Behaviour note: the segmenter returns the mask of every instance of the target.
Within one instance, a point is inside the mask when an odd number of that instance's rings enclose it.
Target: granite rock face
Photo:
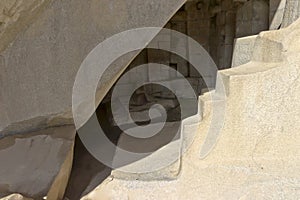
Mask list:
[[[300,50],[299,46],[300,36],[300,19],[287,28],[275,31],[261,32],[255,40],[254,51],[262,56],[253,57],[246,64],[230,69],[219,71],[219,75],[224,78],[218,80],[224,84],[225,94],[220,93],[219,88],[200,97],[203,106],[201,110],[203,119],[199,126],[197,135],[190,149],[183,157],[181,174],[176,181],[162,181],[144,182],[137,180],[127,181],[109,178],[89,194],[81,199],[91,199],[96,200],[101,199],[100,195],[105,196],[109,199],[195,199],[297,199],[300,194],[300,165],[299,160],[300,152],[299,147],[300,137],[299,133],[300,129],[300,100]],[[224,123],[217,142],[212,150],[204,157],[200,154],[208,129],[212,126],[211,121],[214,114],[211,99],[204,96],[214,95],[225,95],[226,106]]]
[[[251,36],[239,38],[236,39],[235,42],[233,54],[232,63],[232,67],[236,67],[247,63],[251,60],[253,53],[253,51],[257,35],[253,35],[255,36]]]
[[[300,2],[297,0],[286,0],[286,3],[284,15],[282,25],[283,28],[288,26],[298,19],[300,16]]]
[[[165,146],[144,160],[134,163],[128,167],[134,170],[147,166],[147,161],[153,163],[158,159],[169,159],[168,154],[163,154],[164,150],[177,149],[188,142],[193,143],[188,152],[181,158],[181,152],[175,151],[174,157],[178,158],[172,165],[154,173],[125,173],[114,170],[111,176],[82,199],[196,199],[295,199],[300,196],[299,152],[300,90],[300,21],[293,23],[299,16],[300,4],[298,0],[286,0],[286,6],[284,10],[285,1],[272,0],[269,5],[263,0],[241,0],[237,15],[230,9],[232,1],[215,1],[223,3],[212,8],[207,8],[200,2],[189,2],[193,12],[186,14],[187,22],[179,18],[180,26],[185,26],[205,45],[209,39],[211,14],[215,15],[216,25],[227,29],[219,32],[226,43],[223,56],[229,61],[233,38],[257,34],[262,30],[284,28],[280,30],[263,32],[258,35],[237,39],[234,52],[232,69],[220,71],[216,89],[200,97],[200,108],[196,122],[186,126],[182,133],[185,141],[181,144],[175,143]],[[162,27],[187,0],[88,0],[1,0],[0,5],[0,161],[0,196],[3,200],[28,199],[16,193],[35,199],[46,197],[50,200],[63,199],[72,165],[75,129],[73,125],[71,109],[73,84],[79,66],[90,51],[98,44],[116,33],[130,29],[148,26]],[[212,94],[222,96],[220,102],[226,104],[224,124],[220,131],[220,135],[214,148],[204,157],[201,153],[207,137],[206,133],[212,127],[211,120],[215,103],[209,98]],[[100,80],[97,101],[101,100],[138,52],[132,52],[117,60],[106,72],[105,76]],[[118,144],[130,148],[134,142],[130,143],[122,136]],[[197,26],[196,20],[202,20],[204,31]],[[200,17],[202,8],[206,9],[205,16]],[[225,92],[221,91],[218,85],[225,85]],[[86,191],[94,187],[93,181]],[[237,27],[233,22],[236,16]],[[195,132],[196,138],[190,139]],[[145,182],[139,180],[153,180]],[[215,39],[220,37],[216,34]]]
[[[89,52],[98,44],[114,34],[130,29],[150,26],[155,27],[163,27],[172,16],[183,4],[186,0],[153,0],[149,1],[131,0],[122,1],[114,0],[93,0],[89,1],[75,0],[2,0],[0,4],[0,121],[0,197],[13,193],[20,193],[35,199],[40,199],[45,196],[51,200],[63,199],[63,197],[72,165],[75,128],[73,124],[71,109],[72,97],[72,90],[76,74],[82,62]],[[138,52],[133,52],[120,58],[109,69],[99,84],[100,92],[99,102],[124,69]],[[22,198],[16,194],[8,199]]]
[[[76,131],[74,126],[64,126],[60,127],[50,128],[22,135],[9,136],[0,140],[0,160],[1,164],[0,173],[0,197],[14,192],[21,193],[29,197],[37,198],[41,198],[48,195],[49,199],[62,199],[69,175],[71,169],[72,163],[74,140],[73,142]]]
[[[274,30],[279,29],[282,23],[283,18],[286,5],[286,0],[270,0],[269,7],[270,7],[269,24],[269,28],[270,30]]]
[[[0,52],[0,78],[1,82],[0,95],[1,102],[0,109],[0,130],[5,130],[9,134],[23,129],[27,129],[72,123],[71,108],[72,89],[77,71],[82,61],[95,46],[112,35],[128,29],[149,26],[162,27],[183,4],[186,0],[154,0],[143,2],[136,0],[119,1],[103,0],[82,1],[78,0],[54,1],[48,4],[44,11],[30,23],[26,29],[19,31],[12,43]],[[100,84],[101,92],[100,96],[104,96],[114,82],[132,59],[138,52],[134,52],[117,61],[115,65],[111,66],[105,77]],[[32,1],[21,1],[21,10],[15,10],[23,14],[23,10],[35,2]],[[17,26],[18,21],[9,21],[13,25]],[[3,27],[4,32],[10,28],[8,24],[7,27]],[[8,1],[4,6],[8,6]],[[4,42],[9,42],[4,38]]]
[[[52,0],[2,0],[0,3],[1,12],[0,13],[0,51],[4,50],[15,38],[19,32],[24,30],[34,19],[34,18],[38,17]]]
[[[28,198],[21,196],[23,195],[17,194],[12,194],[3,198],[0,199],[3,200],[34,200],[29,198]]]

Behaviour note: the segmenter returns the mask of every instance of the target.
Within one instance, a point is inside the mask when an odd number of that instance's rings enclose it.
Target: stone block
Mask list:
[[[7,195],[11,193],[20,193],[35,199],[41,199],[47,195],[56,197],[52,199],[62,199],[67,183],[72,164],[74,139],[76,132],[74,126],[63,126],[61,127],[50,128],[23,134],[12,135],[0,139],[0,161],[1,165],[0,170],[0,185],[5,186],[0,188],[0,196]]]
[[[19,194],[12,194],[10,195],[0,199],[1,200],[32,200],[34,199],[28,198],[27,198]]]
[[[0,96],[1,101],[0,112],[0,131],[6,128],[11,124],[19,123],[42,116],[47,119],[51,117],[71,119],[72,90],[76,74],[82,62],[89,52],[98,44],[114,34],[133,28],[144,27],[163,27],[169,19],[183,4],[186,0],[154,0],[142,2],[134,0],[119,1],[101,0],[82,1],[78,0],[54,1],[48,6],[28,24],[26,29],[19,30],[18,28],[11,30],[17,33],[14,41],[4,38],[0,38],[2,44],[9,42],[11,44],[0,52],[1,61],[0,66],[1,81]],[[99,103],[132,59],[139,52],[136,52],[125,56],[107,70],[99,83],[100,90],[97,91],[97,103]],[[16,9],[16,16],[21,13],[21,18],[25,19],[32,12]],[[31,8],[37,7],[43,2],[35,1]],[[32,126],[38,127],[39,123]],[[20,25],[16,21],[16,26]],[[23,0],[22,3],[28,4]]]
[[[254,48],[254,46],[257,36],[255,35],[256,36],[252,36],[246,37],[238,38],[235,40],[233,54],[232,63],[232,67],[236,67],[240,65],[245,64],[251,60]]]

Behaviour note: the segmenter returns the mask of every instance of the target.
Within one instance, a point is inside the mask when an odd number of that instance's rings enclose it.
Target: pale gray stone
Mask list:
[[[298,199],[299,195],[300,179],[299,147],[300,137],[300,83],[299,79],[300,75],[300,19],[287,28],[275,31],[268,31],[260,34],[254,47],[254,52],[265,52],[261,57],[252,59],[247,63],[238,67],[220,71],[218,81],[224,81],[226,105],[224,123],[221,129],[214,130],[215,124],[211,123],[212,117],[219,114],[220,110],[214,110],[212,106],[213,102],[209,96],[220,93],[219,82],[215,91],[207,93],[200,97],[202,102],[202,120],[196,130],[196,137],[186,155],[182,156],[181,175],[174,181],[157,181],[145,182],[137,180],[129,180],[108,179],[93,191],[81,199],[85,200],[89,199],[98,200],[102,196],[113,199],[189,199],[193,200],[204,199]],[[207,132],[211,129],[215,132],[220,131],[220,136],[211,151],[204,157],[200,157],[199,153],[208,136]],[[270,54],[273,50],[276,54]],[[280,56],[279,60],[276,56]]]
[[[23,195],[17,194],[12,194],[10,195],[0,199],[1,200],[32,200],[34,199],[30,199],[22,196]]]
[[[53,196],[61,198],[64,192],[71,168],[72,163],[74,139],[76,131],[74,126],[63,126],[61,127],[50,128],[25,134],[5,137],[0,140],[0,161],[1,165],[0,170],[0,196],[6,195],[12,193],[20,193],[30,197],[39,199],[47,195],[50,189],[49,195],[53,197]]]
[[[33,22],[36,17],[38,17],[53,0],[16,0],[18,1],[12,0],[1,0],[0,3],[0,52],[2,51],[13,41],[20,31],[23,31],[29,24]]]
[[[0,81],[1,79],[0,98],[1,102],[0,109],[0,130],[6,129],[9,125],[16,124],[28,120],[32,123],[28,129],[34,128],[42,126],[45,127],[50,126],[46,123],[50,118],[54,119],[52,125],[62,124],[67,123],[63,120],[54,120],[57,119],[71,119],[71,107],[72,89],[76,73],[82,61],[87,55],[96,45],[114,34],[128,29],[149,26],[162,27],[177,10],[181,7],[185,0],[153,0],[149,1],[131,0],[122,1],[114,0],[93,0],[89,1],[75,0],[67,0],[65,1],[55,1],[48,6],[24,31],[19,32],[17,36],[10,46],[0,53]],[[102,89],[100,93],[99,101],[103,98],[121,72],[138,52],[135,52],[121,58],[112,66],[109,69],[99,85]],[[10,126],[6,134],[10,134],[20,128],[15,129]]]
[[[286,27],[293,23],[295,21],[300,17],[300,1],[298,0],[287,0],[285,10],[282,24],[282,28]]]
[[[286,4],[286,0],[270,0],[269,6],[270,8],[269,28],[270,30],[274,30],[279,29],[282,23],[284,13]]]
[[[251,60],[253,52],[253,50],[257,35],[252,36],[239,38],[238,37],[235,41],[233,54],[232,63],[232,67],[241,66],[239,65],[245,64]]]

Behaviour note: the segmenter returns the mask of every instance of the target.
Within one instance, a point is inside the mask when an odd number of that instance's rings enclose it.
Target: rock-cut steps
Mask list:
[[[128,199],[132,200],[139,199],[193,199],[197,200],[202,199],[297,199],[300,195],[300,165],[299,161],[300,153],[300,123],[300,50],[299,46],[300,36],[300,19],[286,28],[281,30],[262,32],[256,39],[250,62],[235,68],[219,71],[215,90],[206,93],[199,98],[199,121],[195,121],[196,126],[182,133],[191,135],[196,134],[188,151],[180,157],[180,172],[175,180],[154,180],[145,182],[140,180],[124,180],[111,176],[94,190],[82,199],[90,199],[97,200],[104,196],[108,199]],[[219,120],[223,122],[218,124]]]

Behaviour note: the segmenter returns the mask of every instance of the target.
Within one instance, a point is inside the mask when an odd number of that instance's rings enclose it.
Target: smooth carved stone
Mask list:
[[[257,36],[256,34],[255,36],[251,36],[247,37],[237,38],[235,41],[233,55],[232,63],[232,67],[235,67],[245,64],[251,60],[255,43]]]
[[[281,26],[284,14],[286,4],[286,0],[270,0],[270,8],[269,25],[269,29],[271,30],[275,30],[279,28]]]

